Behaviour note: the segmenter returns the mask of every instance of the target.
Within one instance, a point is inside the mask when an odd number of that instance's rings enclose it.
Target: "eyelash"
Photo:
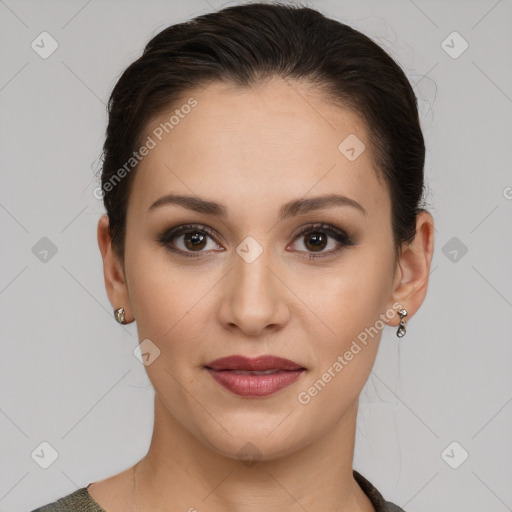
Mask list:
[[[345,231],[325,223],[315,223],[302,226],[294,238],[294,242],[302,236],[306,234],[319,233],[327,234],[340,244],[338,248],[326,252],[318,253],[310,252],[305,258],[311,260],[331,256],[339,251],[344,247],[356,245]],[[169,251],[188,257],[199,257],[205,254],[198,250],[196,255],[191,251],[185,251],[172,247],[171,241],[181,235],[185,234],[196,233],[205,234],[209,236],[217,243],[216,238],[212,230],[206,226],[199,224],[186,224],[166,231],[157,238],[157,242]]]

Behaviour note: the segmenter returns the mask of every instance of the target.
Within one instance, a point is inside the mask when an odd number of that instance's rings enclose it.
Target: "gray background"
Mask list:
[[[96,242],[96,225],[104,207],[93,195],[106,121],[105,102],[117,77],[141,52],[149,38],[164,27],[228,4],[214,0],[160,1],[0,1],[1,74],[0,83],[0,149],[1,165],[0,218],[2,234],[0,277],[1,350],[0,365],[0,511],[26,511],[127,468],[146,453],[152,429],[153,392],[144,369],[132,353],[137,344],[135,323],[124,327],[115,323],[104,287],[100,254]],[[436,222],[436,244],[428,295],[423,307],[408,323],[408,334],[399,342],[391,328],[384,331],[375,367],[362,394],[354,466],[389,499],[411,512],[430,511],[500,512],[512,509],[512,290],[511,239],[512,181],[510,148],[512,140],[512,5],[510,1],[315,1],[308,4],[362,31],[382,45],[403,66],[419,98],[427,151],[428,204]],[[59,43],[56,51],[44,60],[30,45],[45,30]],[[44,440],[54,447],[59,457],[45,470],[33,454]],[[454,31],[469,43],[466,51],[454,58],[445,51],[460,52],[463,42]],[[58,252],[41,252],[48,244],[49,238]],[[463,449],[470,455],[461,465]]]

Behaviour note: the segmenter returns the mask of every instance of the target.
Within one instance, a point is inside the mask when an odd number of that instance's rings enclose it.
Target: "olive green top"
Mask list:
[[[51,503],[36,509],[30,512],[106,512],[91,496],[86,489],[92,484],[90,482],[87,487],[83,487]],[[379,491],[365,478],[355,470],[353,471],[354,478],[370,500],[375,509],[375,512],[405,512],[403,509],[392,503],[385,500]]]

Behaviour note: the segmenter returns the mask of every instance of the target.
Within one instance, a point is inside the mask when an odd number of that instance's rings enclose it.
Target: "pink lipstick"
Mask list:
[[[205,368],[216,381],[230,391],[238,395],[246,397],[262,397],[270,395],[296,382],[305,370],[301,365],[290,360],[270,355],[262,356],[252,359],[238,355],[234,355],[214,360],[207,364]]]

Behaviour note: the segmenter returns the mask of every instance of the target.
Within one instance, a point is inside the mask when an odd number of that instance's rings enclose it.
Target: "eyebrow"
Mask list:
[[[363,206],[354,200],[345,196],[336,194],[329,194],[310,198],[302,198],[288,202],[281,207],[279,215],[280,220],[290,217],[299,215],[332,206],[349,206],[355,208],[366,216],[368,215]],[[195,212],[203,214],[216,216],[224,218],[227,216],[227,208],[221,204],[194,196],[181,195],[175,194],[168,194],[158,199],[150,205],[148,212],[166,205],[177,205]]]

